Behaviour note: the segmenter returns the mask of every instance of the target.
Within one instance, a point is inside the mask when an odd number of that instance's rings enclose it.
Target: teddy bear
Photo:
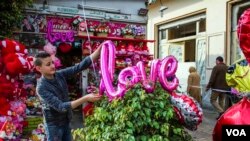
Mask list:
[[[7,74],[1,73],[0,74],[0,97],[3,97],[8,98],[12,97],[15,90],[15,86],[14,83],[16,80],[10,78]]]
[[[131,55],[134,54],[135,48],[134,49],[134,44],[131,42],[128,43],[127,52],[128,50],[127,54]]]
[[[25,74],[29,72],[30,66],[29,68],[28,62],[25,55],[21,53],[11,53],[3,57],[3,62],[5,63],[3,63],[7,73],[11,76],[13,77],[18,76],[21,72],[21,74]]]
[[[0,44],[1,53],[2,57],[3,57],[8,54],[17,53],[28,54],[28,51],[22,43],[21,45],[21,43],[14,40],[8,39],[4,39],[6,40],[2,40]]]
[[[62,67],[61,61],[56,57],[57,50],[55,46],[54,46],[49,42],[44,46],[43,50],[44,48],[44,51],[50,54],[55,66],[55,68],[58,68]]]
[[[12,77],[16,77],[17,76],[21,73],[21,74],[25,74],[28,73],[33,66],[33,63],[30,62],[30,59],[27,60],[27,56],[28,58],[31,57],[27,55],[28,52],[24,45],[16,41],[8,39],[6,39],[0,42],[1,55],[0,66],[0,70],[2,71],[5,69],[8,74]]]
[[[141,54],[148,55],[149,54],[149,50],[147,44],[147,42],[144,42],[142,46],[142,50]]]
[[[0,72],[2,72],[4,68],[3,61],[3,59],[0,55]]]
[[[1,108],[0,111],[0,115],[7,115],[9,110],[10,110],[10,105],[8,100],[4,97],[0,97]]]
[[[126,43],[121,41],[122,42],[119,42],[117,50],[118,54],[126,54]]]

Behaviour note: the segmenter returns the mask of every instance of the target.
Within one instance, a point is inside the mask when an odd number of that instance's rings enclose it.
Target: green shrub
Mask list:
[[[125,96],[124,99],[114,100],[111,102],[108,101],[107,97],[95,104],[95,109],[93,115],[87,117],[85,120],[84,128],[78,129],[73,131],[73,136],[75,140],[84,141],[191,141],[192,139],[190,135],[185,131],[183,126],[178,122],[177,117],[174,112],[172,106],[170,102],[170,95],[159,85],[157,85],[155,91],[152,93],[146,93],[144,89],[140,85],[136,85],[136,86],[128,91]]]

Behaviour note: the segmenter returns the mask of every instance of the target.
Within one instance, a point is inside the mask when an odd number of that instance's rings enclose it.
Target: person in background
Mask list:
[[[80,98],[73,101],[69,100],[68,92],[68,88],[67,84],[66,79],[77,73],[81,72],[82,70],[86,69],[91,65],[93,61],[97,60],[99,58],[101,49],[101,44],[97,50],[90,55],[84,59],[78,64],[67,68],[56,71],[55,66],[49,53],[43,52],[38,53],[35,57],[34,64],[36,68],[41,74],[41,78],[37,82],[36,90],[42,104],[42,108],[44,119],[46,133],[48,141],[71,141],[72,139],[70,123],[72,116],[72,109],[73,109],[86,102],[94,102],[100,100],[101,96],[97,92],[86,95]]]
[[[201,105],[202,105],[201,95],[200,80],[200,75],[197,73],[196,68],[191,66],[189,69],[189,73],[190,73],[188,77],[187,93],[192,97]]]
[[[228,85],[227,86],[226,77],[226,73],[228,68],[226,64],[224,63],[223,62],[223,57],[219,56],[216,59],[216,65],[213,67],[210,79],[208,84],[206,88],[206,92],[207,91],[210,89],[212,89],[212,93],[211,96],[210,101],[214,108],[219,112],[219,116],[216,118],[219,119],[220,117],[224,112],[225,97],[226,91],[230,89]],[[218,98],[219,102],[218,104],[217,100]]]

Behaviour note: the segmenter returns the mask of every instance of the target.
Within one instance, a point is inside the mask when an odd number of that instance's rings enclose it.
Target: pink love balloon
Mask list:
[[[128,67],[122,70],[118,76],[118,83],[117,88],[114,88],[112,84],[113,80],[114,69],[115,61],[115,45],[110,41],[106,41],[102,44],[100,68],[101,72],[101,80],[100,84],[99,89],[100,94],[103,94],[106,90],[106,93],[109,98],[109,100],[111,100],[115,98],[123,97],[126,91],[137,83],[141,81],[142,84],[147,92],[153,92],[154,90],[157,77],[159,77],[159,80],[163,88],[168,91],[171,92],[177,88],[178,84],[178,79],[175,77],[175,73],[177,68],[177,61],[174,56],[171,56],[167,57],[161,61],[156,59],[152,61],[152,63],[149,77],[148,78],[145,71],[145,67],[143,63],[144,62],[138,62],[136,66],[130,67]]]
[[[175,73],[177,69],[177,65],[178,65],[176,58],[173,56],[169,56],[165,58],[161,63],[161,64],[159,72],[159,80],[162,87],[166,90],[170,92],[171,92],[176,89],[179,83],[179,80],[175,77]],[[174,78],[170,81],[169,81],[166,79],[170,77],[172,77]]]
[[[158,59],[156,59],[152,61],[151,64],[150,76],[148,78],[146,75],[145,66],[143,62],[141,61],[140,60],[137,64],[137,66],[140,71],[141,78],[142,84],[144,88],[147,91],[145,92],[152,93],[154,91],[155,85],[157,79],[158,69],[160,64],[160,60]]]
[[[100,60],[101,60],[100,64],[101,70],[101,77],[102,75],[101,84],[101,93],[103,93],[103,88],[104,86],[107,92],[107,95],[111,101],[114,98],[120,97],[124,95],[126,90],[125,86],[118,84],[117,90],[116,91],[112,84],[113,80],[114,67],[115,61],[114,57],[115,53],[115,47],[112,41],[108,40],[109,41],[105,41],[102,45],[101,54]]]
[[[137,72],[136,67],[128,67],[124,69],[123,69],[120,73],[118,77],[118,83],[122,85],[126,86],[127,89],[133,86],[137,83],[138,83],[140,79],[139,80],[138,71]]]

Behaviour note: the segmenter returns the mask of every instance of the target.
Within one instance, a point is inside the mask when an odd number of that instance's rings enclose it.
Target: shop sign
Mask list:
[[[80,11],[77,9],[71,8],[61,7],[57,7],[57,11],[63,13],[76,14]]]
[[[105,12],[101,11],[91,10],[87,11],[86,10],[86,15],[96,17],[105,17]]]
[[[106,17],[110,17],[112,19],[123,20],[127,20],[132,18],[130,17],[132,16],[128,15],[123,14],[125,15],[117,14],[106,13]]]

